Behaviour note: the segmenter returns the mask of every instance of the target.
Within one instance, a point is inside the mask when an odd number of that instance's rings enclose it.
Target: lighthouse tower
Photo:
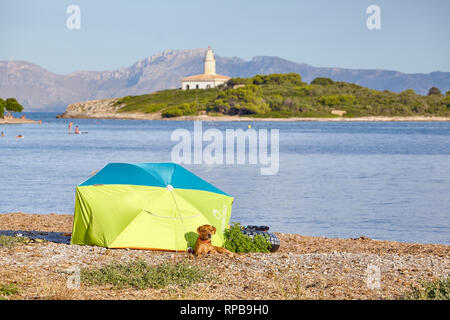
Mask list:
[[[208,49],[205,56],[204,63],[204,74],[207,75],[215,75],[216,73],[216,62],[213,51],[212,50],[210,46],[208,46]]]
[[[206,89],[213,88],[225,83],[232,78],[225,76],[216,73],[216,62],[213,51],[209,45],[207,50],[203,61],[204,63],[204,72],[203,74],[186,77],[181,80],[183,90],[198,89]]]

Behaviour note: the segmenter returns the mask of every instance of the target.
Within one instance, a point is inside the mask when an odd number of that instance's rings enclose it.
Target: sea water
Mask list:
[[[279,172],[275,175],[260,175],[260,166],[246,164],[242,165],[185,165],[186,168],[235,198],[231,220],[246,225],[267,225],[274,231],[316,236],[346,238],[364,236],[377,239],[413,242],[450,244],[450,122],[251,122],[252,129],[279,129]],[[78,119],[56,119],[56,113],[28,113],[27,118],[44,120],[42,124],[0,125],[0,131],[5,131],[5,137],[0,139],[0,213],[11,212],[73,214],[75,187],[109,162],[171,162],[171,152],[176,142],[170,140],[172,132],[180,128],[194,130],[193,121],[157,121]],[[203,122],[203,129],[247,129],[250,122]],[[82,135],[68,134],[68,125],[70,121],[79,126]],[[25,139],[15,139],[21,133]]]

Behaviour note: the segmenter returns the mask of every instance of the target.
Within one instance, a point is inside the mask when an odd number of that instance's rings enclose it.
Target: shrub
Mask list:
[[[162,118],[168,118],[182,116],[191,115],[195,114],[196,109],[195,104],[196,103],[190,104],[184,103],[186,104],[180,104],[180,105],[168,108],[161,113]]]
[[[4,114],[6,103],[1,97],[0,100],[0,118],[3,118],[4,116]]]
[[[152,105],[145,106],[142,111],[145,113],[152,113],[156,112],[160,110],[162,110],[168,107],[168,105],[166,104],[150,104]]]
[[[25,243],[29,241],[29,239],[24,237],[10,236],[0,235],[0,247],[6,247],[10,248],[20,243]]]
[[[323,96],[318,99],[319,103],[330,106],[330,107],[338,105],[349,105],[354,104],[355,100],[355,96],[351,95],[332,95],[328,96]]]
[[[419,287],[412,287],[411,292],[406,295],[406,299],[423,300],[450,300],[450,275],[441,279],[433,281],[425,282],[419,282]]]
[[[328,78],[318,77],[319,78],[315,78],[310,84],[317,85],[325,86],[334,84],[334,81],[332,79]]]
[[[114,289],[132,288],[139,289],[143,289],[152,288],[156,289],[165,287],[169,285],[176,285],[184,289],[193,283],[209,281],[209,272],[198,267],[189,265],[185,263],[181,263],[175,264],[165,263],[158,266],[153,266],[141,260],[138,260],[124,264],[116,263],[104,266],[97,269],[83,269],[81,272],[81,280],[89,285],[112,285]]]
[[[8,296],[14,295],[19,293],[19,290],[16,285],[17,284],[11,283],[7,284],[0,284],[0,300],[4,300],[7,299]]]
[[[253,237],[253,238],[243,234],[241,230],[242,229],[242,225],[238,223],[233,223],[229,230],[225,230],[225,241],[223,247],[235,253],[239,253],[260,252],[266,253],[270,252],[271,244],[268,238],[261,235],[257,235]]]
[[[272,74],[264,76],[256,76],[258,77],[256,81],[253,82],[256,84],[260,84],[262,77],[262,84],[275,84],[280,85],[284,84],[301,85],[303,84],[302,80],[300,75],[296,73],[287,73],[285,74]]]
[[[257,75],[252,78],[251,79],[252,83],[256,85],[260,85],[264,84],[264,77],[266,76],[261,75]]]
[[[269,96],[266,100],[268,103],[271,110],[276,111],[282,110],[283,104],[284,99],[283,98],[280,94],[276,94],[272,96]]]
[[[183,113],[181,109],[174,107],[176,108],[171,108],[166,110],[161,113],[161,116],[164,118],[169,118],[178,117],[183,115]]]
[[[228,114],[233,115],[251,115],[261,113],[262,113],[269,110],[268,109],[267,105],[263,104],[242,103],[238,104],[236,104],[232,107],[229,110]]]
[[[446,107],[446,108],[450,108],[450,95],[449,95],[444,99],[444,103]]]
[[[273,84],[278,85],[284,85],[288,84],[293,85],[303,85],[303,83],[300,75],[296,73],[285,73],[283,74],[257,75],[251,78],[233,78],[228,81],[227,86],[232,87],[235,85],[243,84],[247,86],[248,85],[269,85]]]
[[[206,108],[207,112],[219,113],[224,114],[228,113],[230,107],[228,103],[222,99],[216,99],[208,104]]]
[[[307,86],[300,87],[298,90],[299,95],[303,97],[310,96],[314,95],[313,94],[313,86],[311,85],[305,85]]]
[[[262,98],[262,89],[255,85],[250,85],[234,89],[229,89],[218,94],[216,99],[210,102],[207,107],[207,112],[222,112],[226,114],[237,115],[244,115],[262,113],[270,110],[268,105]]]
[[[412,89],[409,89],[402,91],[401,94],[406,95],[414,95],[416,94],[414,90]]]
[[[436,95],[440,96],[441,94],[441,92],[439,88],[433,87],[429,89],[428,96]]]
[[[233,78],[228,81],[226,86],[229,88],[231,88],[236,85],[249,85],[253,84],[253,82],[251,78]]]

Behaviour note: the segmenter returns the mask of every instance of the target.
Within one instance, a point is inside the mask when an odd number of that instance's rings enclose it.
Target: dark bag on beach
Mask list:
[[[252,238],[256,236],[256,235],[260,235],[264,236],[268,239],[271,244],[270,252],[274,252],[278,250],[280,246],[280,241],[277,235],[276,234],[267,232],[270,228],[266,226],[252,226],[248,225],[245,229],[241,229],[241,230],[243,234]]]

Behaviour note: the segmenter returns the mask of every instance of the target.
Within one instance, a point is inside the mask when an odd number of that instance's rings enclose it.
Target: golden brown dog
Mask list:
[[[216,227],[209,225],[203,225],[197,228],[197,232],[199,235],[195,244],[194,251],[194,255],[199,256],[210,253],[224,253],[230,256],[233,256],[233,253],[226,249],[221,247],[211,245],[211,239],[212,235],[216,233]]]

